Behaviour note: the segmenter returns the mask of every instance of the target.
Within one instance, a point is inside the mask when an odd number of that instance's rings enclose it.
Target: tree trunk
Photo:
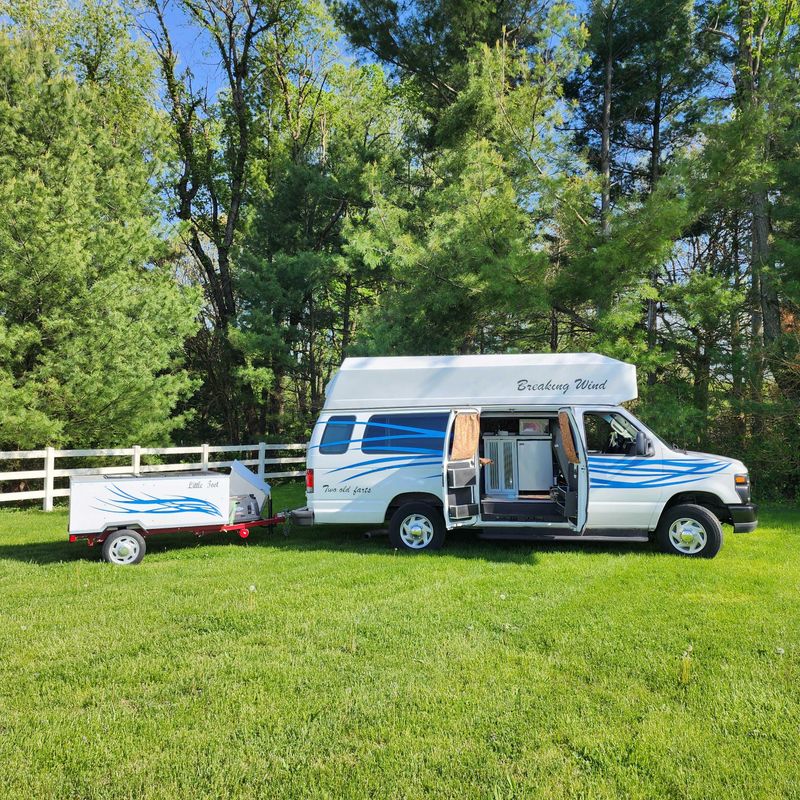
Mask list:
[[[353,281],[351,273],[347,273],[344,280],[345,286],[342,313],[342,327],[341,350],[341,356],[344,357],[350,344],[352,332],[351,312],[353,293]]]
[[[753,188],[750,199],[751,221],[751,290],[750,297],[753,349],[753,400],[762,400],[765,371],[768,365],[781,392],[786,396],[792,394],[791,380],[787,373],[782,344],[783,338],[781,301],[771,268],[769,187],[759,182]],[[738,59],[736,77],[736,89],[739,108],[758,116],[769,113],[768,103],[760,94],[763,36],[770,17],[765,18],[760,31],[755,30],[752,0],[740,0],[738,5],[739,21]],[[769,162],[772,156],[769,135],[761,144],[759,155],[763,163]],[[778,39],[784,35],[782,28]]]
[[[282,365],[273,363],[273,385],[268,398],[268,410],[266,420],[266,427],[268,432],[274,435],[282,433],[284,415],[285,409],[284,386],[284,369]]]
[[[551,308],[550,315],[550,351],[554,353],[558,351],[559,332],[557,312],[555,308]]]
[[[662,99],[660,67],[657,72],[657,92],[654,101],[654,108],[652,124],[650,176],[650,193],[652,194],[658,181],[661,152],[660,133]],[[658,298],[647,298],[647,316],[646,323],[648,352],[651,353],[656,349],[658,320],[657,316]],[[655,266],[650,274],[650,284],[654,289],[658,289],[659,268]],[[647,376],[647,384],[651,386],[656,383],[657,375],[655,370],[649,370]]]
[[[731,311],[730,326],[731,358],[730,367],[732,379],[732,390],[734,421],[733,426],[736,441],[740,447],[744,446],[746,434],[746,419],[743,411],[744,387],[743,363],[740,354],[744,349],[741,331],[739,310],[735,309]],[[738,290],[740,286],[740,253],[739,234],[740,220],[738,214],[734,214],[732,222],[733,238],[731,260],[733,283],[734,288]]]
[[[768,204],[766,189],[759,188],[751,194],[751,260],[752,312],[754,344],[760,347],[765,343],[766,325],[765,312],[764,285],[767,280],[764,274],[764,268],[767,264],[769,257],[769,233]],[[774,334],[774,327],[770,319],[770,332]]]
[[[700,331],[696,331],[695,362],[696,366],[695,371],[693,393],[693,405],[701,412],[703,420],[702,430],[706,430],[706,421],[708,417],[710,373],[710,358],[706,341]],[[697,445],[702,444],[698,436]]]
[[[768,262],[771,257],[769,239],[770,226],[769,211],[769,203],[766,190],[760,190],[753,195],[753,264],[758,268],[761,327],[764,349],[764,358],[779,388],[784,396],[790,396],[792,393],[783,352],[782,309],[777,287]]]
[[[751,398],[756,404],[762,400],[765,367],[763,317],[761,295],[761,284],[762,268],[768,258],[768,227],[766,191],[764,187],[757,187],[751,192],[749,206],[751,221],[750,244],[750,286],[749,297],[751,336]],[[757,76],[754,69],[753,36],[753,0],[738,0],[738,51],[735,75],[736,105],[741,113],[757,113],[759,102],[757,87]],[[758,437],[761,427],[759,416],[753,415],[753,435]]]
[[[309,370],[309,383],[310,413],[311,421],[318,415],[322,405],[320,387],[319,364],[315,348],[317,339],[315,305],[313,294],[309,294],[307,298],[308,317],[307,322],[309,333],[309,354],[308,358]]]
[[[601,128],[601,151],[600,155],[602,179],[601,200],[601,223],[603,236],[607,238],[610,233],[610,133],[612,100],[611,95],[613,72],[613,19],[615,3],[611,2],[607,9],[606,32],[606,54],[604,74],[603,104]]]

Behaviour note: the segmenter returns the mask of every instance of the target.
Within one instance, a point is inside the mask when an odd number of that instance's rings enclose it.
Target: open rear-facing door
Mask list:
[[[476,524],[479,518],[478,447],[480,432],[480,410],[475,408],[455,409],[451,412],[446,433],[443,464],[443,498],[445,523],[448,529]]]
[[[555,446],[563,448],[563,455],[559,456],[559,461],[566,464],[566,485],[564,495],[564,512],[571,527],[580,533],[584,532],[587,519],[589,486],[588,465],[585,447],[578,430],[571,408],[560,408],[558,415],[558,430]]]

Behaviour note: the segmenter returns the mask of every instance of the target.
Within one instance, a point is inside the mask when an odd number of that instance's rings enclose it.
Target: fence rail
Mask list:
[[[43,461],[43,468],[13,470],[0,473],[0,503],[10,503],[42,498],[44,511],[52,511],[54,498],[68,496],[70,488],[56,485],[56,480],[75,476],[115,474],[120,475],[134,475],[195,469],[208,469],[231,466],[232,460],[211,460],[211,454],[224,453],[254,454],[254,457],[238,459],[245,465],[255,468],[260,478],[290,478],[303,476],[305,469],[291,469],[292,465],[305,464],[305,455],[278,455],[271,457],[273,453],[279,454],[305,451],[307,445],[298,443],[286,444],[261,443],[249,445],[209,445],[157,448],[135,446],[127,448],[83,449],[56,450],[50,447],[41,450],[19,451],[0,451],[0,462]],[[58,459],[99,459],[111,458],[130,458],[130,464],[65,468],[55,466]],[[142,464],[142,456],[183,457],[179,463]],[[3,485],[14,481],[23,483],[18,490],[6,491]],[[42,483],[42,489],[26,489],[24,483],[31,480]],[[270,465],[289,465],[289,469],[267,472]],[[187,460],[188,455],[199,457]]]

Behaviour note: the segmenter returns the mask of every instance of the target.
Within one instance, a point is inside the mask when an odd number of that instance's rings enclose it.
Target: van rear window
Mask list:
[[[426,414],[388,414],[374,415],[368,420],[362,442],[362,451],[366,453],[401,453],[427,455],[442,455],[444,448],[444,440],[449,414],[445,413],[430,413]]]
[[[330,418],[326,424],[319,447],[320,454],[341,454],[346,452],[349,446],[355,421],[355,416],[335,416]]]

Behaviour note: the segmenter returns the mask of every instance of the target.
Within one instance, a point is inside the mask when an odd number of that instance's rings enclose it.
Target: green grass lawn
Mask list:
[[[754,535],[730,534],[715,560],[691,560],[658,554],[650,546],[530,545],[481,542],[459,533],[437,555],[395,555],[384,538],[363,539],[363,530],[344,527],[254,532],[247,542],[222,537],[167,536],[154,540],[142,565],[126,569],[102,564],[97,550],[66,542],[66,512],[0,511],[0,795],[4,798],[416,798],[580,797],[737,798],[800,797],[800,511],[770,508]],[[276,489],[276,509],[302,504],[301,486]]]

